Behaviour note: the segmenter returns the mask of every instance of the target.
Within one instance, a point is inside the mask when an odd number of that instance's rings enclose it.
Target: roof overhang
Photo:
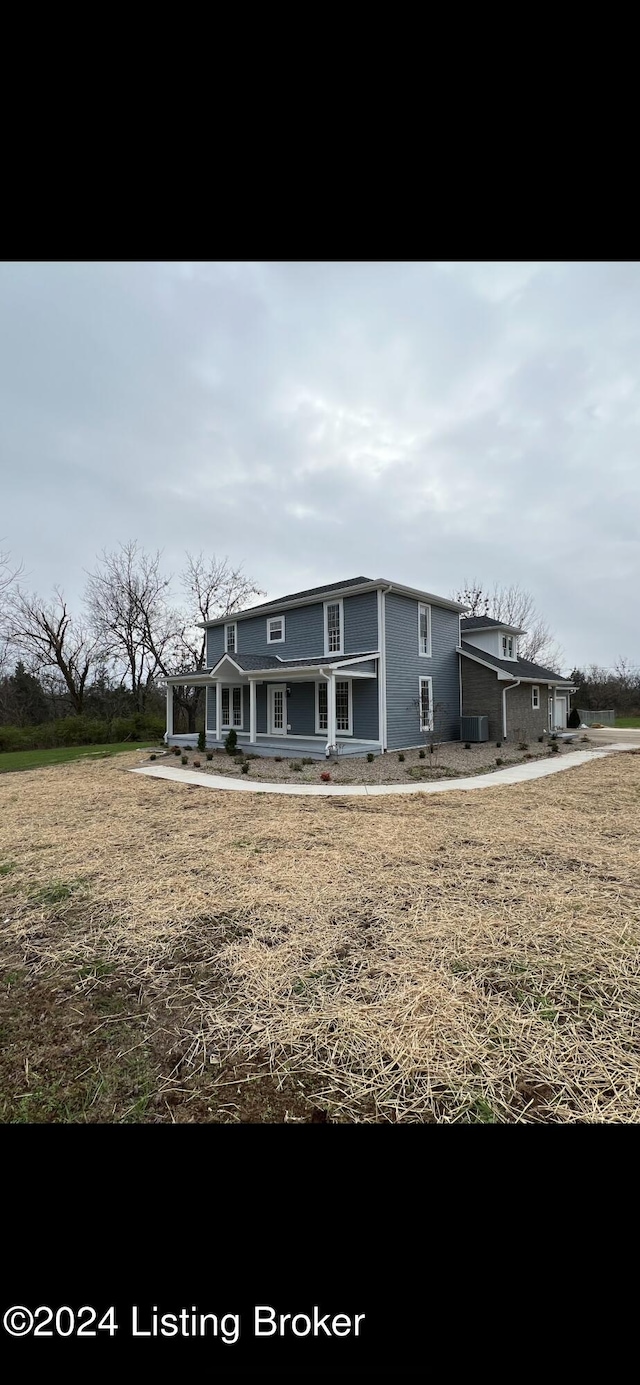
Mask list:
[[[510,683],[516,681],[538,685],[542,683],[561,687],[569,692],[577,690],[571,683],[564,679],[546,672],[533,675],[525,675],[518,670],[517,660],[514,660],[514,669],[513,673],[505,671],[487,660],[458,646],[457,653],[491,670],[496,676],[499,681]]]
[[[423,601],[427,604],[437,605],[459,613],[469,610],[467,606],[431,593],[405,586],[382,578],[378,578],[366,583],[330,591],[320,592],[313,596],[301,598],[291,601],[276,601],[240,612],[228,614],[209,621],[195,622],[201,628],[210,628],[246,619],[264,617],[302,606],[319,604],[325,601],[337,601],[351,595],[356,595],[382,588]]]
[[[467,630],[463,630],[463,633],[466,637],[484,632],[488,633],[492,632],[503,631],[516,635],[524,634],[525,630],[519,627],[515,627],[508,624],[496,621],[492,621],[486,625],[475,625],[471,628]]]

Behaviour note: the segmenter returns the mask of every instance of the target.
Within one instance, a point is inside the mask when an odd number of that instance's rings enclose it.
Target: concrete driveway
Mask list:
[[[623,728],[608,727],[600,729],[591,728],[586,731],[579,731],[578,735],[587,735],[590,742],[598,744],[627,744],[640,746],[640,728]]]

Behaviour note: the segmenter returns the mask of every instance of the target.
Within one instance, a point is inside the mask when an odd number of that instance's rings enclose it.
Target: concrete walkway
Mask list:
[[[570,752],[551,758],[522,764],[476,776],[425,783],[372,785],[301,785],[273,782],[254,782],[201,772],[160,766],[141,767],[128,772],[224,791],[329,797],[334,796],[367,796],[423,794],[477,790],[534,780],[600,759],[613,752],[633,749],[632,745],[616,743],[601,749]]]

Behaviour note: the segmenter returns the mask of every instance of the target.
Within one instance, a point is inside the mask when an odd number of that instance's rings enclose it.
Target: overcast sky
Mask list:
[[[241,563],[270,596],[361,574],[389,578],[447,596],[467,578],[520,584],[532,592],[566,652],[565,668],[593,661],[611,664],[621,653],[640,663],[637,597],[640,586],[640,466],[639,462],[640,266],[636,263],[317,263],[6,264],[0,268],[0,535],[42,593],[58,582],[77,600],[98,550],[131,538],[164,550],[168,569],[179,569],[185,549],[211,551]]]

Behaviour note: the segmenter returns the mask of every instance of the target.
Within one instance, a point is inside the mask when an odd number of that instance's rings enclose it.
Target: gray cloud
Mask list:
[[[76,598],[97,550],[131,536],[164,550],[168,567],[179,568],[185,548],[212,550],[242,562],[271,595],[361,572],[388,576],[447,594],[466,577],[519,583],[532,590],[566,650],[567,664],[640,657],[632,607],[640,576],[640,484],[637,383],[640,363],[640,271],[637,264],[275,264],[6,264],[0,268],[0,438],[2,473],[0,535],[26,563],[33,584],[44,590],[57,580]]]

